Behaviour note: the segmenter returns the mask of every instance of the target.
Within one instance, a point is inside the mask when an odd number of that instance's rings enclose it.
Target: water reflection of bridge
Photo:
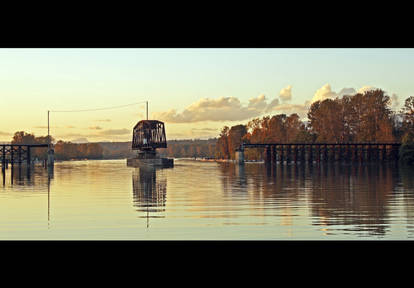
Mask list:
[[[133,183],[133,190],[134,206],[137,207],[137,211],[146,213],[146,216],[138,216],[142,218],[147,218],[147,228],[149,225],[149,218],[164,218],[164,215],[159,215],[159,213],[165,211],[166,197],[166,181],[165,174],[156,173],[162,170],[153,167],[147,167],[134,169],[132,176]]]
[[[301,165],[273,165],[269,167],[254,163],[243,165],[239,165],[231,163],[220,163],[221,168],[224,190],[235,195],[234,197],[250,199],[255,202],[260,202],[269,207],[268,211],[291,211],[282,217],[287,218],[295,218],[301,206],[306,207],[312,218],[312,225],[321,229],[325,234],[369,236],[384,236],[392,230],[396,208],[406,212],[409,220],[414,214],[414,196],[412,192],[414,188],[414,171],[393,163],[384,163],[360,165],[349,165],[329,162],[324,164],[316,165],[309,164]],[[406,229],[410,236],[414,235],[413,221],[407,221]],[[288,219],[283,219],[284,222],[289,223]],[[397,203],[401,199],[402,203]]]

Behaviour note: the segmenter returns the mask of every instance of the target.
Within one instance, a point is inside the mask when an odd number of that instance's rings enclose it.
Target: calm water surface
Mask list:
[[[62,239],[127,240],[131,239],[190,240],[194,239],[265,240],[341,240],[354,239],[358,240],[389,239],[405,240],[414,238],[414,171],[391,164],[385,165],[298,165],[278,166],[274,169],[267,169],[263,163],[246,163],[244,167],[228,163],[203,162],[177,159],[174,168],[157,170],[126,167],[126,160],[77,161],[56,163],[53,175],[48,178],[48,171],[37,166],[28,173],[23,167],[22,171],[7,169],[0,189],[0,239]]]

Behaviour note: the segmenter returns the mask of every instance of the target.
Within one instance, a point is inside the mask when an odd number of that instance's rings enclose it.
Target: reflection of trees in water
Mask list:
[[[276,209],[285,207],[289,208],[306,205],[310,207],[314,225],[326,226],[328,233],[334,230],[348,231],[352,234],[359,232],[370,235],[385,235],[389,227],[390,216],[389,205],[393,205],[389,199],[396,187],[398,182],[396,175],[398,168],[395,164],[357,165],[347,165],[335,163],[316,165],[279,165],[268,167],[258,164],[245,164],[243,169],[230,164],[221,165],[223,184],[225,192],[238,193],[243,192],[255,201],[262,201],[266,206],[267,202]],[[413,213],[414,199],[411,194],[406,201],[409,208],[407,213]],[[412,172],[407,178],[408,190],[413,191],[414,182]]]
[[[312,214],[316,219],[314,224],[328,227],[334,225],[346,225],[346,227],[334,227],[339,230],[362,232],[366,232],[370,235],[385,235],[388,225],[388,201],[387,197],[391,194],[397,182],[392,173],[392,167],[386,164],[370,165],[349,165],[351,166],[328,164],[314,170],[313,176],[311,200],[312,206]]]
[[[403,191],[404,191],[403,195],[403,199],[406,216],[407,222],[407,229],[408,235],[411,239],[414,235],[414,168],[407,166],[402,166],[399,170],[399,175],[401,179],[402,187]]]
[[[33,166],[28,169],[24,166],[13,165],[13,167],[9,164],[8,169],[2,170],[2,181],[3,185],[7,185],[24,186],[33,186],[46,187],[48,184],[48,174],[53,180],[53,170],[50,172],[42,166]]]
[[[251,163],[241,166],[237,164],[229,163],[220,163],[220,168],[222,176],[222,181],[224,193],[231,193],[235,196],[240,195],[244,195],[255,201],[261,201],[265,202],[271,200],[282,198],[285,204],[289,204],[299,200],[299,189],[292,189],[303,187],[305,180],[304,175],[304,168],[297,165],[280,165],[274,166],[269,169],[264,165],[256,163]],[[276,205],[273,200],[271,205]]]
[[[150,215],[149,213],[165,212],[166,196],[166,179],[164,173],[158,173],[156,169],[148,167],[149,168],[136,168],[133,172],[132,176],[133,184],[133,196],[134,206],[138,208],[137,211],[143,212],[147,212],[147,216],[141,216],[144,218],[157,218],[165,216]],[[160,170],[158,172],[162,171]]]

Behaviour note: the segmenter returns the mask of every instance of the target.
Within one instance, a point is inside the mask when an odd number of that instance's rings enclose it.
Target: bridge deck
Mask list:
[[[236,151],[236,162],[244,163],[244,150],[248,148],[260,148],[264,149],[264,157],[265,163],[275,163],[278,161],[281,163],[288,162],[286,163],[294,162],[296,163],[328,161],[357,161],[361,162],[399,160],[399,148],[402,143],[392,142],[371,142],[349,143],[330,143],[325,143],[242,143]]]
[[[18,147],[20,146],[33,148],[40,147],[48,147],[48,144],[0,144],[0,146]]]
[[[0,144],[0,160],[3,172],[8,166],[9,162],[12,166],[15,162],[21,165],[25,161],[29,166],[31,162],[31,149],[33,148],[48,147],[48,144],[8,144],[2,143],[4,144]]]
[[[378,146],[386,145],[395,146],[399,146],[402,144],[400,143],[372,143],[369,142],[365,143],[254,143],[256,144],[249,143],[245,143],[240,146],[247,147],[257,147],[276,146]]]

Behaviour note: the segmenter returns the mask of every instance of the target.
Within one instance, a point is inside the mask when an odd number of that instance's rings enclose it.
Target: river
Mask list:
[[[174,168],[152,170],[127,167],[126,160],[99,160],[56,162],[52,175],[40,166],[33,167],[28,175],[23,166],[22,171],[7,169],[0,190],[0,239],[25,240],[216,240],[405,240],[414,238],[414,169],[404,168],[394,164],[375,164],[353,165],[338,164],[316,165],[278,165],[268,170],[263,163],[247,163],[243,166],[227,163],[205,162],[176,159]]]

